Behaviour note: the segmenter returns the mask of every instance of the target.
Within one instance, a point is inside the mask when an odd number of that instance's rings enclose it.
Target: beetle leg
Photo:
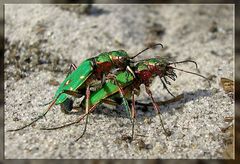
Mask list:
[[[84,95],[81,94],[77,91],[67,90],[63,90],[62,94],[63,93],[79,98],[80,98]]]
[[[77,69],[77,66],[75,64],[71,63],[71,64],[67,73],[66,79],[72,71],[72,69],[75,70]]]
[[[40,119],[44,117],[45,117],[45,116],[48,112],[53,106],[57,100],[60,96],[61,94],[66,93],[67,93],[67,90],[66,90],[62,92],[54,99],[56,100],[53,100],[49,106],[46,111],[36,118],[31,122],[28,124],[19,128],[11,130],[6,130],[10,132],[15,131],[21,130],[31,125],[36,122]]]
[[[133,70],[128,66],[125,68],[132,74],[135,79],[136,77]]]
[[[167,87],[167,86],[164,81],[160,78],[161,82],[162,82],[163,86],[167,91],[169,94],[175,98],[175,96],[171,93]]]
[[[66,79],[72,71],[72,69],[75,70],[77,69],[77,66],[76,65],[72,63],[70,66],[68,72],[67,70],[67,74]],[[53,100],[52,100],[49,102],[38,105],[41,106],[45,106],[50,104]]]
[[[77,66],[76,65],[72,63],[70,66],[68,71],[67,74],[66,79],[72,71],[72,69],[75,70],[77,69]],[[53,100],[52,100],[49,102],[38,105],[41,106],[45,106],[50,104]]]
[[[50,101],[46,103],[40,104],[39,103],[39,107],[44,106],[46,106],[52,103],[53,100]]]
[[[148,86],[145,86],[147,94],[150,96],[153,106],[159,117],[161,125],[163,129],[166,136],[170,136],[171,134],[171,132],[166,130],[163,124],[163,122],[161,118],[160,108],[159,107],[155,101],[152,95],[152,93]]]
[[[133,139],[133,135],[135,134],[133,134],[134,128],[134,121],[132,117],[132,114],[129,112],[131,111],[127,100],[126,99],[124,95],[124,91],[123,90],[121,86],[120,88],[120,85],[116,79],[115,75],[111,75],[111,74],[107,77],[113,79],[118,88],[120,95],[122,99],[124,105],[127,112],[128,116],[129,117],[132,124],[132,137],[130,141],[130,143]]]
[[[84,128],[83,132],[80,137],[79,137],[74,141],[78,141],[85,133],[87,128],[88,120],[89,112],[90,110],[94,110],[92,108],[89,110],[89,105],[90,91],[90,87],[91,86],[87,85],[86,92],[86,107],[85,114],[80,117],[77,121],[63,125],[58,127],[48,128],[41,128],[41,130],[52,130],[61,128],[75,124],[81,121],[86,115],[86,119]],[[76,92],[74,91],[69,92],[69,91],[66,92],[66,90],[63,90],[65,91],[63,92],[68,94],[68,92],[71,94],[75,95]]]
[[[91,86],[87,85],[86,92],[86,106],[85,110],[86,118],[85,124],[83,132],[80,137],[79,137],[74,141],[78,141],[81,137],[82,138],[86,131],[88,122],[89,110],[89,106],[90,92],[90,87]]]
[[[108,98],[102,100],[103,103],[115,106],[119,105],[118,104],[117,102],[111,99],[106,99]]]
[[[21,130],[31,125],[36,122],[40,119],[44,117],[52,107],[55,103],[57,99],[57,97],[50,105],[44,113],[43,113],[31,122],[28,124],[19,128],[11,130],[6,130],[9,132]]]
[[[132,117],[132,138],[133,140],[134,132],[134,127],[136,116],[136,112],[135,103],[134,94],[134,90],[132,93],[132,113],[131,111]]]
[[[165,78],[167,77],[163,77],[165,82],[169,85],[171,85],[171,83]]]
[[[76,121],[65,124],[57,127],[43,128],[39,128],[42,130],[53,130],[62,128],[72,125],[79,123],[81,120],[85,118],[86,115],[87,117],[88,113],[84,113],[86,114],[81,115]],[[95,111],[95,107],[96,108],[98,104],[96,104],[89,109],[89,113],[93,111],[94,109]]]
[[[102,100],[103,103],[110,105],[116,106],[122,104],[120,103],[119,103],[118,99],[116,100],[105,98],[107,99]],[[136,100],[134,105],[136,106],[136,105],[144,107],[150,107],[153,105],[150,103],[142,103],[137,101]],[[131,100],[127,100],[129,105],[133,105],[132,104],[133,101]]]
[[[103,86],[106,80],[106,75],[104,73],[101,80],[101,86]]]
[[[82,114],[84,115],[81,115],[79,119],[73,122],[68,123],[60,126],[55,127],[45,128],[43,127],[39,129],[41,130],[54,130],[66,127],[72,125],[79,123],[86,115],[87,114]]]
[[[19,128],[15,129],[7,130],[9,132],[21,130],[29,126],[38,121],[38,120],[43,118],[49,111],[53,106],[57,100],[60,96],[60,95],[64,93],[69,94],[67,93],[72,93],[75,91],[71,91],[65,90],[59,94],[55,99],[56,100],[53,100],[49,106],[46,111],[36,118],[31,122],[28,124]],[[48,128],[44,129],[42,130],[48,130],[46,129]]]

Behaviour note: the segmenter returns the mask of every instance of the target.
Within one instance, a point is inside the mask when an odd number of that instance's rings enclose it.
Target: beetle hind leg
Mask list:
[[[133,113],[134,110],[132,109],[131,111],[128,103],[128,102],[125,97],[124,94],[123,88],[120,85],[117,80],[115,75],[110,74],[108,77],[109,79],[113,79],[118,88],[119,92],[121,97],[126,110],[128,116],[132,124],[132,133],[131,137],[130,142],[133,140],[134,132],[134,122],[135,124],[134,116],[135,118],[134,114],[135,112]],[[134,106],[132,108],[134,107],[135,109],[135,103]],[[133,99],[134,101],[134,96]]]
[[[36,118],[31,122],[26,125],[16,129],[8,130],[7,131],[9,132],[18,131],[23,129],[27,127],[32,125],[34,123],[38,121],[38,120],[43,118],[53,106],[55,103],[57,99],[56,99],[53,101],[52,102],[45,112],[41,114],[41,115]]]
[[[77,69],[77,66],[73,63],[72,62],[67,72],[67,74],[66,78],[71,74],[72,70],[73,70],[73,71]]]
[[[84,129],[80,137],[79,137],[74,141],[78,141],[81,137],[82,138],[86,131],[88,122],[89,110],[89,106],[90,92],[90,87],[91,86],[87,85],[86,92],[86,109],[85,107],[86,111],[85,109],[86,119]]]

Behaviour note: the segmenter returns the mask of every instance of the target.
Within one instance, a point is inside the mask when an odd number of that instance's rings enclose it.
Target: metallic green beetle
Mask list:
[[[93,111],[96,107],[102,103],[114,103],[115,98],[121,97],[123,101],[125,106],[126,109],[129,108],[127,103],[124,101],[128,101],[125,99],[132,99],[132,108],[131,112],[132,124],[132,137],[133,139],[134,131],[135,107],[134,94],[138,95],[140,91],[139,86],[142,84],[144,84],[147,93],[151,99],[153,106],[159,117],[161,125],[166,135],[170,135],[170,132],[165,129],[160,114],[160,110],[158,105],[154,99],[151,91],[149,88],[153,80],[153,78],[158,76],[162,81],[166,88],[165,82],[170,85],[170,82],[165,78],[167,77],[175,81],[177,76],[174,71],[175,70],[183,71],[184,72],[197,75],[206,79],[207,78],[199,74],[192,72],[187,71],[173,67],[172,65],[175,64],[187,62],[192,62],[197,65],[195,61],[189,60],[182,61],[178,62],[169,62],[163,58],[153,58],[140,61],[133,66],[132,69],[135,75],[134,77],[131,72],[126,71],[122,71],[117,74],[114,78],[103,85],[99,90],[92,92],[89,101],[89,112],[84,114],[77,120],[73,122],[66,124],[62,126],[51,128],[41,128],[44,130],[51,130],[65,127],[79,122],[86,116],[87,116],[85,127],[83,132],[81,136],[77,140],[82,137],[86,130],[87,124],[88,114]],[[82,106],[86,106],[83,103]],[[82,102],[87,102],[86,100]]]

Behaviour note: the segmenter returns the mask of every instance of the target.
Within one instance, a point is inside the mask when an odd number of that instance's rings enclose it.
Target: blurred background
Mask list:
[[[240,69],[240,63],[238,59],[240,59],[240,43],[239,45],[240,37],[240,10],[236,10],[236,21],[235,27],[236,31],[235,32],[236,36],[235,41],[236,41],[235,48],[236,49],[235,54],[236,65],[235,66],[235,86],[236,94],[235,92],[236,102],[235,110],[236,112],[236,136],[239,138],[236,138],[236,146],[239,150],[239,144],[240,139],[239,136],[240,122],[240,117],[239,106],[240,108],[239,95],[240,88],[239,84],[240,80],[240,75],[237,73]],[[180,3],[176,0],[154,0],[150,1],[144,0],[129,0],[117,1],[119,0],[114,1],[106,0],[87,0],[83,1],[77,0],[38,0],[37,3]],[[175,162],[182,163],[194,164],[213,163],[211,164],[218,163],[232,163],[232,161],[222,161],[218,160],[214,161],[204,160],[195,160],[191,161],[187,160],[188,161],[182,160],[178,161],[174,160],[160,161],[162,160],[152,160],[148,161],[140,160],[135,160],[133,161],[128,161],[128,163],[137,164],[141,164],[147,162],[151,164],[159,163],[170,164]],[[3,34],[4,30],[2,25],[0,31],[1,45],[0,43],[1,59],[2,59],[0,65],[1,74],[0,79],[2,84],[0,89],[1,93],[4,93],[3,86],[3,66],[4,43],[3,45],[4,39]],[[127,162],[124,160],[105,160],[101,161],[97,160],[93,160],[89,161],[81,161],[81,163],[88,164],[95,164],[110,163],[108,164],[116,163],[121,164]],[[32,161],[26,160],[22,160],[18,161],[12,160],[7,161],[0,161],[0,163],[28,163],[32,164],[53,163],[53,161],[31,160]],[[0,117],[2,123],[3,121],[3,110],[4,94],[0,94],[0,98],[1,112]],[[71,163],[74,164],[80,162],[76,160],[62,160],[60,161],[56,161],[56,163]],[[1,5],[0,8],[1,9],[0,22],[3,26],[4,20],[3,9],[3,5]],[[214,3],[230,3],[226,0],[213,0],[207,2]],[[184,3],[200,3],[203,1],[197,0],[188,0]],[[0,153],[3,160],[3,142],[0,142]],[[0,124],[1,128],[1,136],[3,136],[3,124]],[[235,157],[239,159],[239,151],[237,151]],[[17,1],[8,0],[7,3],[13,3]],[[88,13],[88,8],[86,8],[84,12]],[[26,3],[31,3],[31,0],[27,0]]]

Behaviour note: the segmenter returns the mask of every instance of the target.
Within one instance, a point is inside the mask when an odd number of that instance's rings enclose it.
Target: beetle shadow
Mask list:
[[[209,97],[212,95],[212,91],[210,90],[206,90],[198,89],[198,90],[190,92],[185,92],[184,91],[183,96],[180,100],[168,103],[164,103],[162,106],[160,102],[160,107],[161,113],[174,111],[174,109],[177,111],[183,109],[184,104],[188,103],[186,102],[194,101],[200,98],[205,97]],[[94,111],[93,114],[102,114],[107,116],[108,117],[118,117],[129,118],[126,112],[124,105],[118,105],[117,107],[112,109],[108,109],[101,106]],[[150,117],[154,117],[156,114],[156,113],[150,101],[148,100],[143,100],[143,102],[147,102],[147,107],[137,105],[136,108],[137,113],[136,118],[136,119],[140,120],[144,118],[145,117],[145,113],[149,113]],[[137,114],[139,113],[144,113],[142,114]],[[131,104],[129,107],[131,108]]]

